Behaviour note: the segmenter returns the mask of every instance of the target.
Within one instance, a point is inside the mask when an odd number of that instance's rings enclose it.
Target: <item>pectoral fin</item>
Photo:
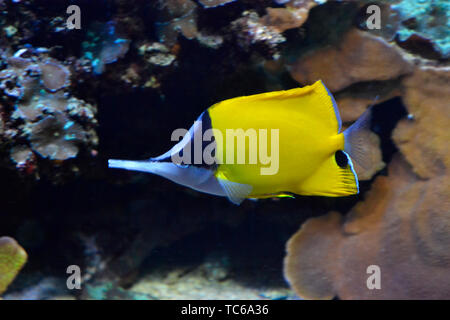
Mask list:
[[[224,191],[229,200],[235,204],[239,205],[241,202],[251,194],[253,188],[250,185],[233,182],[226,179],[220,177],[216,177],[220,185]]]

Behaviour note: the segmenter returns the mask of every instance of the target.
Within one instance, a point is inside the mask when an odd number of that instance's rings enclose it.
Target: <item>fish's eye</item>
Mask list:
[[[346,168],[348,164],[348,160],[347,156],[342,150],[338,150],[335,154],[335,159],[338,166],[342,168]]]

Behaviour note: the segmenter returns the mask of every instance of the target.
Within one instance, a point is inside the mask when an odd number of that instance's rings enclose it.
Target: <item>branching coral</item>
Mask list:
[[[279,44],[286,40],[284,36],[275,28],[265,25],[261,19],[256,12],[252,11],[246,11],[242,14],[243,16],[232,23],[232,27],[236,32],[238,36],[238,40],[241,46],[247,49],[253,44],[262,43],[266,45],[269,48],[273,49]]]
[[[154,43],[148,44],[143,44],[139,49],[139,54],[145,57],[146,60],[151,64],[157,66],[162,66],[162,67],[171,65],[174,61],[176,59],[175,55],[171,54],[168,48],[164,45],[158,42]]]
[[[19,272],[25,264],[27,260],[27,254],[23,248],[13,239],[9,237],[1,237],[0,240],[0,294],[6,291],[6,290],[9,285],[15,278]]]

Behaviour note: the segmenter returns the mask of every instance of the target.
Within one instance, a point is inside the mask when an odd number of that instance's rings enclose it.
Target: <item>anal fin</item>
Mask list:
[[[219,176],[217,179],[220,185],[224,191],[229,200],[233,203],[238,205],[244,200],[251,194],[253,188],[250,185],[233,182]]]
[[[359,193],[359,188],[358,179],[349,156],[344,151],[338,151],[345,155],[347,162],[343,164],[342,163],[338,164],[336,159],[336,155],[333,155],[326,160],[309,178],[300,184],[298,193],[302,195],[313,196],[323,196],[334,197],[354,195]]]

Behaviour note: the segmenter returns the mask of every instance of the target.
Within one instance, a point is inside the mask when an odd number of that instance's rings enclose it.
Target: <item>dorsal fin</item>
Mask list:
[[[320,80],[315,83],[315,84],[319,83],[318,86],[320,86],[320,85],[326,90],[330,100],[333,108],[334,114],[338,123],[338,133],[340,133],[342,129],[342,122],[338,108],[337,104],[333,95],[331,92],[325,85],[321,80]],[[329,101],[326,102],[327,107],[329,107]]]
[[[248,108],[260,109],[259,106],[268,104],[276,108],[283,108],[287,109],[291,112],[302,113],[304,119],[313,121],[320,124],[321,131],[327,135],[333,135],[340,132],[342,123],[334,97],[320,79],[312,85],[288,90],[270,92],[225,100],[214,105],[210,109],[212,113],[222,113],[218,110],[224,110],[221,112],[229,113],[229,112],[238,114],[240,108],[244,105]]]

